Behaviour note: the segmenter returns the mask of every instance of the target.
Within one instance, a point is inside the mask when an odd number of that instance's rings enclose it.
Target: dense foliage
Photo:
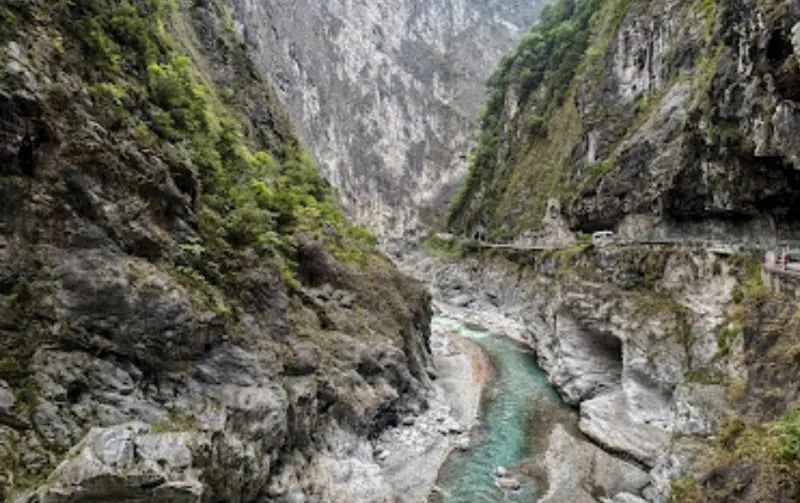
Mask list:
[[[254,150],[243,131],[241,122],[203,73],[203,68],[184,54],[182,43],[171,35],[168,26],[175,21],[177,6],[172,0],[119,1],[111,0],[71,0],[52,7],[91,64],[86,71],[97,114],[107,119],[107,126],[134,132],[139,141],[155,144],[160,141],[172,142],[200,171],[203,191],[200,195],[202,226],[210,243],[251,250],[277,259],[286,273],[292,264],[295,234],[301,232],[325,241],[336,255],[347,260],[363,260],[365,251],[374,245],[374,240],[365,229],[346,223],[330,186],[320,175],[314,161],[293,135],[282,144],[270,146],[270,151]]]
[[[506,98],[513,89],[520,106],[525,110],[528,132],[532,135],[547,135],[547,122],[564,100],[573,78],[588,48],[592,33],[592,20],[602,4],[601,0],[560,0],[542,10],[540,21],[522,40],[516,51],[504,57],[499,68],[488,82],[489,97],[481,118],[481,134],[477,145],[471,154],[469,172],[461,191],[452,204],[448,218],[451,225],[469,199],[474,195],[483,180],[487,180],[495,173],[500,155],[500,139],[504,120],[503,111]]]
[[[67,130],[77,121],[87,121],[108,133],[115,144],[98,143],[102,148],[81,143],[79,135],[67,139],[78,144],[76,158],[62,157],[61,162],[79,167],[87,177],[99,177],[109,185],[118,184],[134,198],[145,183],[143,171],[126,157],[125,144],[136,144],[135,151],[148,153],[149,174],[162,167],[180,186],[174,206],[190,208],[183,216],[200,234],[186,233],[187,241],[163,241],[152,246],[169,248],[157,256],[167,262],[162,265],[188,287],[202,292],[208,309],[226,317],[236,309],[243,273],[250,267],[269,267],[279,272],[288,288],[298,288],[298,237],[302,234],[321,244],[340,261],[361,266],[373,256],[374,238],[364,229],[347,223],[329,184],[320,176],[314,161],[298,141],[287,120],[275,119],[276,138],[270,145],[246,131],[244,113],[240,116],[230,94],[216,87],[201,59],[188,56],[192,42],[183,38],[190,29],[181,16],[187,15],[171,0],[66,0],[55,2],[31,2],[0,8],[0,16],[14,23],[0,30],[0,37],[16,38],[33,29],[57,59],[46,90],[39,90],[46,106],[59,107],[64,116],[47,118]],[[0,341],[0,378],[17,386],[28,377],[28,365],[37,347],[30,333],[23,332]],[[0,296],[0,314],[27,313],[28,307],[57,288],[57,283],[22,282],[14,291]],[[104,150],[98,159],[85,154],[92,149]],[[3,177],[3,184],[22,183],[16,177]],[[242,87],[257,88],[260,82],[242,81]],[[61,184],[53,190],[69,190]]]

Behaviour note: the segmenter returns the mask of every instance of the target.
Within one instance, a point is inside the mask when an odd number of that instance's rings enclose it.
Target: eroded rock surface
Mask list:
[[[465,170],[477,116],[485,95],[484,84],[503,55],[533,23],[543,3],[539,0],[482,2],[474,0],[434,1],[391,0],[321,3],[314,0],[257,2],[230,0],[238,29],[257,52],[256,58],[282,94],[293,117],[317,155],[326,176],[338,190],[351,214],[387,241],[418,238],[433,224],[457,189]]]
[[[646,496],[648,501],[667,501],[670,481],[681,472],[694,470],[692,456],[681,455],[680,436],[713,436],[720,420],[736,410],[728,388],[739,379],[743,355],[741,333],[732,333],[730,341],[720,337],[735,307],[731,295],[743,279],[733,261],[706,251],[691,251],[674,248],[639,248],[585,247],[563,253],[525,251],[479,254],[457,263],[415,255],[406,264],[408,270],[432,279],[435,298],[445,306],[446,312],[530,344],[549,379],[565,400],[580,407],[579,428],[598,446],[633,463],[637,471],[648,474],[645,482],[635,488],[619,488],[621,500]],[[572,494],[576,501],[596,496],[589,491]],[[615,492],[605,494],[613,502]],[[650,290],[641,289],[648,282]]]
[[[375,248],[373,239],[344,220],[334,194],[301,144],[273,88],[233,28],[228,2],[53,2],[37,1],[4,3],[0,33],[0,448],[0,500],[18,502],[140,501],[145,502],[253,502],[392,501],[394,489],[388,484],[373,450],[373,441],[402,418],[427,411],[431,391],[430,298],[420,284],[403,276]]]
[[[647,473],[637,466],[614,457],[590,443],[574,438],[561,425],[557,425],[550,434],[543,462],[546,471],[549,489],[539,501],[543,503],[573,502],[580,503],[597,501],[597,496],[602,495],[615,502],[636,501],[634,494],[638,493],[650,482]]]

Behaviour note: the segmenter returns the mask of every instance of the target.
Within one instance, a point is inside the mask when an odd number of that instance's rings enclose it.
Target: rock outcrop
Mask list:
[[[800,11],[797,2],[742,0],[695,2],[655,0],[647,2],[585,2],[571,9],[566,1],[549,11],[543,27],[528,37],[501,67],[492,85],[488,120],[484,121],[481,144],[463,196],[450,214],[451,225],[465,234],[482,225],[489,234],[512,238],[539,225],[549,198],[560,198],[572,228],[588,232],[612,228],[632,238],[670,237],[768,242],[797,237],[798,158],[792,138],[799,123],[800,97],[796,91],[800,76],[800,55],[796,43]],[[540,36],[551,43],[537,45]]]
[[[539,501],[543,503],[556,503],[560,502],[589,503],[596,502],[598,497],[604,497],[603,501],[618,503],[635,503],[644,501],[634,495],[642,490],[649,482],[648,474],[635,465],[616,458],[590,443],[573,438],[561,425],[556,425],[549,437],[543,463],[546,471],[549,488]]]
[[[333,2],[271,0],[263,2],[230,0],[235,27],[255,50],[255,57],[280,92],[307,142],[313,146],[325,176],[340,192],[344,205],[358,222],[367,225],[385,242],[415,239],[431,228],[456,190],[466,170],[466,157],[473,139],[475,121],[484,98],[484,83],[503,54],[513,47],[521,35],[533,24],[542,2],[538,0],[481,2],[473,0],[440,1],[384,0],[375,1]]]
[[[650,472],[646,482],[634,488],[618,489],[649,501],[666,502],[674,478],[695,468],[690,460],[697,456],[696,440],[714,435],[722,419],[738,411],[736,392],[745,371],[745,343],[740,316],[748,300],[740,293],[756,280],[742,271],[742,263],[757,263],[757,259],[741,257],[728,258],[704,251],[675,248],[594,248],[583,245],[556,252],[519,251],[487,252],[452,262],[414,256],[406,264],[421,277],[431,278],[434,294],[447,313],[523,341],[535,351],[539,363],[563,398],[580,409],[579,429],[598,445]],[[571,471],[554,463],[549,472]]]
[[[226,2],[198,2],[81,0],[67,2],[7,1],[0,8],[0,444],[0,500],[16,502],[137,501],[147,502],[392,501],[393,493],[373,455],[372,440],[409,413],[426,410],[430,385],[429,296],[419,284],[405,277],[374,249],[374,238],[345,220],[333,193],[301,145],[277,97],[231,25]]]

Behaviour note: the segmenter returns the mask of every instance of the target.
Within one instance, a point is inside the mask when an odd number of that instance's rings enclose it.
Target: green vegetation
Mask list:
[[[709,114],[714,108],[716,104],[712,97],[712,91],[715,77],[717,73],[724,48],[721,44],[716,47],[708,50],[706,54],[698,61],[693,83],[695,89],[694,100],[694,106]],[[711,131],[718,136],[720,134],[715,130]],[[715,129],[717,125],[712,125]]]
[[[715,359],[725,357],[729,355],[733,346],[743,335],[743,327],[740,321],[734,317],[734,319],[729,319],[723,326],[717,337],[718,352],[715,355]]]
[[[579,116],[574,97],[577,89],[586,94],[588,85],[598,85],[610,43],[628,7],[629,0],[613,0],[608,2],[561,0],[546,8],[539,23],[523,40],[516,51],[503,59],[498,70],[489,82],[489,97],[481,118],[481,137],[470,158],[470,169],[460,192],[451,205],[447,219],[450,228],[464,228],[479,215],[490,224],[489,237],[511,234],[538,226],[546,210],[548,199],[555,197],[566,203],[572,201],[581,190],[595,183],[615,166],[615,158],[590,167],[578,177],[574,177],[571,149],[582,140],[584,117]],[[597,110],[587,102],[588,112],[599,121],[618,121],[616,110]],[[506,117],[506,99],[517,99],[520,110],[514,118]],[[504,139],[504,131],[509,125],[526,134]]]
[[[777,338],[775,344],[769,351],[767,355],[770,360],[777,362],[780,366],[792,365],[800,362],[800,304],[789,301],[784,303],[784,308],[777,313],[777,315],[766,320],[761,328],[765,336]],[[780,300],[773,303],[778,306]]]
[[[683,324],[690,313],[689,309],[672,298],[657,294],[649,290],[642,290],[637,298],[637,314],[640,319],[644,320],[665,314],[678,320]]]
[[[791,407],[777,420],[755,425],[748,425],[740,418],[736,417],[725,419],[719,426],[713,460],[714,465],[717,469],[737,467],[747,463],[756,463],[759,468],[755,481],[754,494],[761,496],[761,501],[784,501],[780,494],[793,500],[800,495],[800,404],[796,404]]]
[[[203,273],[189,266],[178,266],[176,269],[179,281],[199,292],[202,294],[207,305],[212,311],[221,316],[226,316],[231,314],[232,310],[223,292],[217,287],[209,282]]]
[[[549,121],[564,103],[571,82],[589,44],[591,33],[590,24],[593,17],[602,4],[601,0],[590,0],[579,2],[572,0],[561,0],[543,9],[540,22],[525,36],[515,52],[504,57],[497,72],[488,81],[489,95],[486,107],[481,116],[481,137],[470,158],[470,169],[462,190],[451,206],[448,219],[451,225],[481,184],[492,177],[497,168],[501,133],[505,119],[503,115],[506,96],[513,89],[529,115],[527,120],[529,134],[536,136],[546,136]]]
[[[704,27],[706,40],[710,40],[713,34],[717,19],[717,9],[716,0],[696,0],[695,3],[694,9],[702,20]]]
[[[704,503],[707,501],[700,485],[693,477],[681,477],[672,482],[669,503]]]
[[[458,237],[443,238],[435,234],[431,234],[423,240],[423,248],[432,255],[447,259],[456,259],[461,257],[464,255],[465,251]]]
[[[187,134],[208,134],[212,132],[213,118],[210,112],[205,88],[195,81],[192,64],[188,57],[174,54],[166,64],[151,63],[147,69],[147,77],[151,99],[157,108],[151,114],[157,132],[165,138],[176,140]]]
[[[0,41],[5,41],[14,31],[20,22],[18,16],[8,8],[4,6],[0,6]]]
[[[762,273],[762,262],[758,257],[746,255],[741,255],[734,258],[733,263],[734,268],[741,273],[740,283],[735,287],[732,295],[734,302],[739,303],[746,301],[763,302],[769,295],[768,289],[763,280]]]
[[[98,72],[118,72],[122,70],[137,70],[163,57],[171,48],[174,41],[165,33],[165,23],[174,12],[176,6],[172,0],[146,0],[135,4],[128,0],[119,1],[103,0],[68,0],[54,3],[51,13],[79,43],[83,52]]]
[[[193,415],[174,410],[170,412],[170,416],[168,420],[163,421],[150,424],[150,433],[159,434],[177,432],[185,432],[198,431],[200,427],[200,423]]]
[[[207,242],[205,257],[209,262],[191,274],[213,283],[206,269],[226,261],[230,254],[253,253],[272,261],[290,286],[298,286],[294,280],[295,236],[300,232],[323,242],[338,259],[348,263],[362,264],[377,242],[365,228],[351,225],[345,220],[332,190],[319,173],[315,162],[289,130],[285,140],[268,151],[255,149],[245,133],[240,119],[224,101],[236,96],[232,88],[218,92],[198,60],[187,55],[191,41],[173,37],[172,33],[183,34],[181,14],[172,0],[148,0],[141,2],[102,0],[72,0],[52,6],[52,13],[76,43],[82,59],[90,61],[84,77],[96,112],[106,127],[128,132],[140,142],[155,146],[164,141],[172,143],[179,154],[199,168],[201,192],[198,198],[201,229]]]
[[[51,459],[46,462],[37,471],[28,471],[29,467],[22,458],[19,452],[14,452],[6,455],[0,450],[0,475],[8,477],[13,484],[14,490],[7,495],[9,497],[3,501],[14,501],[21,496],[27,491],[38,487],[47,481],[48,476],[58,465],[57,459]],[[20,450],[24,450],[24,447],[19,446]],[[1,492],[0,496],[4,496]]]
[[[127,97],[125,90],[121,85],[110,82],[104,82],[87,87],[87,90],[95,105],[98,110],[98,114],[104,126],[113,130],[127,126],[131,116],[126,107],[125,102]]]
[[[523,102],[535,91],[542,92],[541,104],[560,104],[565,97],[571,81],[584,55],[590,40],[590,22],[602,3],[598,0],[591,0],[579,2],[572,0],[562,0],[544,8],[540,22],[531,32],[524,36],[515,53],[505,58],[501,64],[500,70],[490,79],[490,87],[497,91],[507,89],[511,84],[520,90],[520,98]]]
[[[593,248],[593,244],[584,242],[556,250],[543,252],[543,258],[551,257],[555,261],[556,273],[556,277],[564,277],[573,274],[585,280],[593,280],[593,271],[589,265],[590,261],[581,261],[582,257],[585,260],[587,252]]]

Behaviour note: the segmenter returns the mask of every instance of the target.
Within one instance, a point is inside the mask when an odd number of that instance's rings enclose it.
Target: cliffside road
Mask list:
[[[777,243],[745,242],[727,242],[678,238],[665,238],[661,239],[620,239],[610,240],[601,246],[631,247],[636,246],[676,246],[705,249],[713,253],[724,255],[730,255],[740,251],[765,251],[785,248],[796,249],[800,248],[800,241],[782,241]],[[494,243],[474,241],[465,241],[464,245],[484,249],[503,249],[519,251],[548,251],[562,249],[567,247],[544,244],[521,245],[506,243]]]
[[[772,244],[757,242],[730,242],[710,241],[676,238],[665,238],[657,239],[628,240],[616,239],[607,240],[602,244],[594,246],[607,247],[670,246],[705,250],[716,255],[725,256],[730,256],[740,252],[759,252],[766,253],[776,250],[800,250],[800,241],[783,241],[777,244]],[[519,245],[507,243],[494,243],[474,241],[465,241],[464,245],[481,249],[498,250],[507,250],[521,252],[537,252],[562,250],[569,247],[543,244]],[[800,278],[800,262],[789,262],[784,265],[766,260],[763,268],[770,273],[789,277]]]
[[[787,264],[786,269],[784,269],[780,266],[775,266],[765,265],[765,269],[771,273],[781,275],[796,277],[800,277],[800,264],[797,263]]]

